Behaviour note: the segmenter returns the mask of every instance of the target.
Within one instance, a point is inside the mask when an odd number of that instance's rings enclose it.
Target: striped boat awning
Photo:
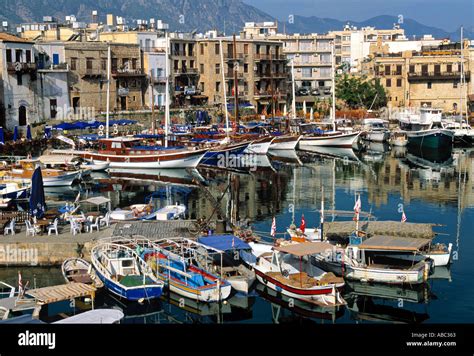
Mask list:
[[[371,250],[380,250],[403,251],[410,251],[414,252],[418,251],[423,247],[431,243],[431,239],[412,238],[396,237],[388,236],[376,235],[364,241],[358,246],[360,249]]]

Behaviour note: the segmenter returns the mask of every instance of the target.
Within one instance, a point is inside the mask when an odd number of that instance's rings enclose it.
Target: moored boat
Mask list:
[[[67,283],[82,283],[92,285],[98,288],[102,288],[104,285],[102,281],[98,278],[90,263],[80,258],[69,258],[64,261],[61,268],[62,272],[64,278]]]

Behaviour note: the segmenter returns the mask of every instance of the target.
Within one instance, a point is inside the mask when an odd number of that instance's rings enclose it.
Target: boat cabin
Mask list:
[[[141,275],[139,270],[135,259],[133,255],[131,256],[124,253],[124,251],[118,250],[116,251],[112,251],[107,255],[101,255],[101,264],[106,267],[109,272],[111,276],[116,276]]]
[[[178,147],[172,147],[166,148],[160,145],[142,145],[142,139],[138,138],[126,137],[117,137],[119,138],[103,139],[99,140],[99,153],[109,155],[150,155],[159,153],[159,151],[164,151],[165,149],[167,153],[172,153],[178,150]]]

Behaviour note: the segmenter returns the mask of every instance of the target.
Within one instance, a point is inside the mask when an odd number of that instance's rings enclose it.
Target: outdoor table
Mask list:
[[[41,219],[37,221],[35,225],[40,228],[42,235],[45,231],[47,226],[48,226],[51,224],[51,220],[49,219]]]

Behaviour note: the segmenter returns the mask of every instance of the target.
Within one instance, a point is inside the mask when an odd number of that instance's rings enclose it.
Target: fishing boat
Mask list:
[[[102,281],[98,278],[90,263],[80,258],[69,258],[64,261],[61,268],[62,272],[64,278],[67,283],[82,283],[92,285],[98,288],[102,288],[104,285]]]
[[[408,111],[406,110],[401,112],[399,118],[400,128],[406,132],[408,145],[413,147],[431,149],[451,149],[453,144],[454,136],[454,132],[443,128],[441,120],[442,118],[442,110],[440,109],[425,107],[419,108],[419,113]]]
[[[345,148],[352,148],[354,144],[357,140],[360,134],[359,132],[351,133],[345,133],[334,131],[324,132],[318,135],[314,134],[309,136],[304,136],[300,139],[299,143],[299,147],[304,150],[306,146],[330,147]]]
[[[112,293],[120,297],[130,301],[138,301],[159,298],[162,293],[164,283],[157,278],[143,259],[132,249],[123,245],[108,243],[101,243],[92,248],[91,255],[91,261],[99,278],[104,284],[106,289]]]
[[[68,186],[72,185],[74,181],[79,180],[82,176],[82,171],[66,171],[58,169],[51,169],[47,168],[42,170],[43,182],[45,187],[60,186]],[[19,168],[13,168],[9,171],[5,172],[4,178],[12,180],[17,182],[26,183],[30,182],[34,172],[35,167],[41,162],[36,159],[26,159],[19,162],[20,166]]]
[[[274,139],[272,136],[264,136],[259,138],[258,138],[251,142],[244,152],[246,154],[266,155],[268,152]]]
[[[408,142],[406,133],[402,131],[395,131],[394,133],[393,131],[389,140],[389,144],[395,147],[406,147]]]
[[[153,242],[153,249],[147,249],[144,254],[144,258],[158,278],[166,283],[171,291],[187,298],[205,302],[212,302],[224,300],[231,294],[231,284],[225,280],[203,269],[198,267],[192,263],[192,258],[195,254],[195,248],[190,248],[194,243],[189,240],[171,240],[166,239]]]
[[[367,118],[362,121],[362,127],[363,133],[361,136],[363,140],[374,142],[387,142],[390,137],[390,132],[387,127],[387,121],[382,119],[374,118]]]
[[[255,272],[246,267],[240,255],[251,254],[252,249],[250,245],[235,236],[227,235],[211,235],[213,236],[202,237],[198,239],[198,242],[204,246],[211,252],[217,252],[216,258],[213,259],[214,268],[219,273],[231,284],[232,288],[241,293],[248,294],[252,285],[255,281]],[[219,256],[221,259],[219,262]]]
[[[338,290],[344,286],[344,280],[315,266],[309,262],[309,256],[324,251],[327,247],[327,243],[307,242],[305,243],[293,243],[272,247],[271,252],[267,252],[261,253],[262,249],[259,243],[252,243],[251,245],[257,260],[252,266],[255,271],[257,279],[268,287],[287,296],[324,306],[333,307],[345,304],[345,302]],[[263,250],[267,249],[268,245],[264,245]]]
[[[54,153],[75,154],[87,160],[91,160],[97,163],[109,163],[109,168],[137,168],[141,169],[178,168],[195,168],[204,156],[208,149],[192,149],[171,147],[155,146],[141,146],[141,139],[130,137],[118,137],[114,138],[104,139],[99,140],[99,149],[96,151],[73,151],[55,150]]]
[[[470,125],[463,119],[452,119],[450,120],[443,120],[442,125],[444,129],[452,131],[454,135],[454,143],[461,145],[472,145],[474,142],[474,131]]]

